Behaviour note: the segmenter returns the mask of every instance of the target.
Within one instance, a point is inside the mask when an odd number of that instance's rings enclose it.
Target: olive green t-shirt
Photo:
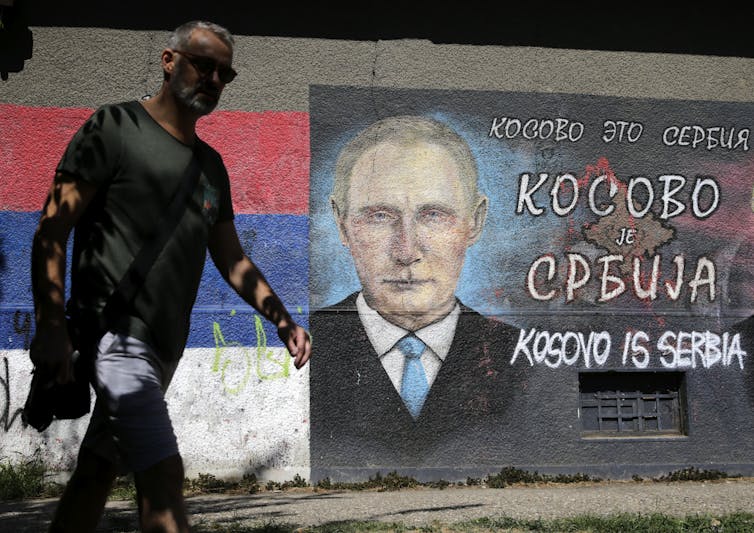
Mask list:
[[[180,142],[154,121],[138,101],[103,106],[96,110],[71,140],[58,166],[58,171],[97,186],[97,194],[75,227],[69,312],[86,316],[94,311],[99,313],[144,243],[154,237],[173,196],[178,189],[192,154],[192,147]],[[214,223],[233,220],[229,178],[220,155],[203,141],[197,139],[196,148],[201,170],[200,180],[175,230],[153,265],[130,307],[111,328],[133,336],[151,344],[163,360],[175,360],[181,356],[188,336],[191,312],[195,300],[205,261],[209,230]]]

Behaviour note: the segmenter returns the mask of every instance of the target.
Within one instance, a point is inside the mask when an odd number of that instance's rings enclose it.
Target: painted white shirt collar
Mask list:
[[[394,345],[407,334],[411,332],[389,322],[367,304],[361,292],[355,301],[358,313],[367,335],[381,362],[397,391],[400,392],[404,361],[404,356]],[[422,354],[421,361],[424,367],[428,383],[431,386],[448,354],[453,340],[460,312],[460,306],[457,302],[452,311],[441,320],[413,332],[429,348]]]

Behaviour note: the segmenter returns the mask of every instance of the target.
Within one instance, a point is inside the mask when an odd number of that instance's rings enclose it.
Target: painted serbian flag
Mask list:
[[[306,326],[308,306],[309,116],[303,112],[265,112],[217,111],[199,121],[198,134],[222,155],[230,175],[236,224],[242,244],[299,322]],[[26,349],[31,335],[31,314],[33,309],[29,273],[31,240],[56,166],[69,140],[94,110],[87,108],[32,107],[0,104],[0,209],[2,233],[0,237],[0,309],[11,316],[0,325],[4,349]],[[206,268],[194,311],[188,347],[212,347],[219,342],[255,345],[263,335],[272,347],[281,345],[271,325],[261,320],[263,329],[256,328],[253,312],[223,281],[210,262]]]

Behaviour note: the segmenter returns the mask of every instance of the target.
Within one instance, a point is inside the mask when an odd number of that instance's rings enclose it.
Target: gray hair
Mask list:
[[[176,50],[185,49],[189,41],[191,33],[196,29],[202,29],[209,30],[220,38],[232,51],[235,43],[233,36],[227,29],[217,24],[210,22],[197,20],[184,23],[175,29],[171,34],[168,41],[167,47]]]
[[[476,161],[467,142],[457,133],[443,122],[421,116],[404,115],[390,117],[377,121],[363,130],[343,148],[336,162],[332,199],[344,215],[348,212],[348,197],[351,175],[353,168],[361,156],[372,147],[384,142],[394,143],[403,146],[424,142],[437,145],[447,150],[459,167],[461,182],[471,206],[479,198],[478,185],[478,173]]]

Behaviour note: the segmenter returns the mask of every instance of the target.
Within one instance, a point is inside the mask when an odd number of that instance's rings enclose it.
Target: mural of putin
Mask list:
[[[466,141],[445,124],[422,116],[397,116],[380,120],[359,133],[340,153],[335,168],[335,178],[330,204],[342,244],[349,249],[362,289],[334,305],[315,312],[310,320],[316,354],[311,369],[311,458],[314,477],[359,478],[378,470],[437,468],[464,463],[485,463],[485,455],[474,448],[489,438],[491,428],[505,412],[511,388],[504,362],[518,339],[518,329],[486,318],[464,305],[455,294],[467,250],[478,240],[484,226],[489,201],[477,189],[477,166]]]

